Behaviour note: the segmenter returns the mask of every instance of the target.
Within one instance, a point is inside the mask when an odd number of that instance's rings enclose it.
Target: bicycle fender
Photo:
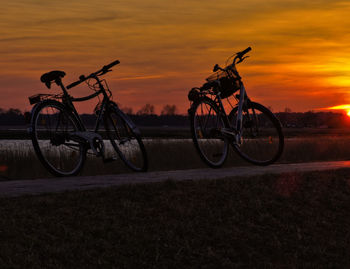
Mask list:
[[[205,96],[202,97],[198,99],[194,102],[193,102],[188,110],[188,114],[190,115],[195,112],[195,108],[197,107],[198,103],[199,103],[203,100],[208,100],[212,101],[211,99]]]
[[[40,103],[36,103],[32,108],[30,114],[30,124],[29,122],[30,126],[27,129],[27,133],[31,135],[33,131],[32,125],[34,120],[34,116],[39,104],[41,103],[39,102]]]
[[[44,100],[40,102],[35,104],[32,109],[30,113],[30,127],[26,129],[28,134],[32,134],[32,126],[34,123],[34,116],[36,115],[37,111],[40,107],[41,106],[46,103],[57,104],[58,106],[62,106],[66,107],[60,102],[55,100],[49,99],[48,100]],[[76,121],[76,123],[79,125],[76,127],[81,128],[83,128],[82,127],[79,122],[79,119],[78,121],[73,113],[72,115]]]
[[[30,115],[30,127],[27,128],[27,133],[31,135],[33,131],[32,126],[34,122],[34,117],[36,114],[37,109],[38,111],[39,105],[40,107],[43,103],[47,103],[51,102],[49,103],[55,102],[59,103],[58,101],[52,100],[46,100],[39,102],[35,104],[31,110]]]

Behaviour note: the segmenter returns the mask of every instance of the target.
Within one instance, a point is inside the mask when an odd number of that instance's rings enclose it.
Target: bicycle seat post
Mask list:
[[[62,79],[61,78],[57,78],[56,77],[55,82],[59,87],[61,87],[62,90],[65,96],[68,95],[68,94],[65,87],[64,86],[62,82]]]

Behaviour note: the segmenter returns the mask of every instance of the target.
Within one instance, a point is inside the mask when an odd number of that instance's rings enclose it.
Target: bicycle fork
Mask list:
[[[238,145],[242,144],[242,140],[243,120],[243,110],[247,108],[247,122],[251,121],[252,120],[248,110],[247,104],[248,98],[246,94],[245,88],[242,81],[241,84],[239,96],[238,108],[237,109],[236,124],[234,127],[234,132],[231,130],[225,128],[220,131],[227,136],[231,137],[231,139],[234,139],[234,143],[238,144]],[[219,105],[223,110],[223,106],[221,101],[219,98],[218,103],[219,101]],[[253,114],[252,116],[255,117],[255,113],[253,109]]]

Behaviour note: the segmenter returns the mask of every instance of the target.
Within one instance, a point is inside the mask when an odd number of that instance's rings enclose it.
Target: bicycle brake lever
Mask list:
[[[102,71],[101,75],[103,75],[107,73],[107,72],[111,72],[113,70],[111,69],[107,69],[103,68]]]
[[[244,62],[242,61],[250,56],[246,56],[241,58],[240,59],[237,63],[238,64],[242,62]]]

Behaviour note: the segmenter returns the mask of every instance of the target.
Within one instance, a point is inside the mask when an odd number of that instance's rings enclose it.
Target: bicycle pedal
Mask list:
[[[103,162],[106,163],[112,162],[117,160],[117,158],[115,157],[111,157],[109,158],[105,158],[104,157]]]

